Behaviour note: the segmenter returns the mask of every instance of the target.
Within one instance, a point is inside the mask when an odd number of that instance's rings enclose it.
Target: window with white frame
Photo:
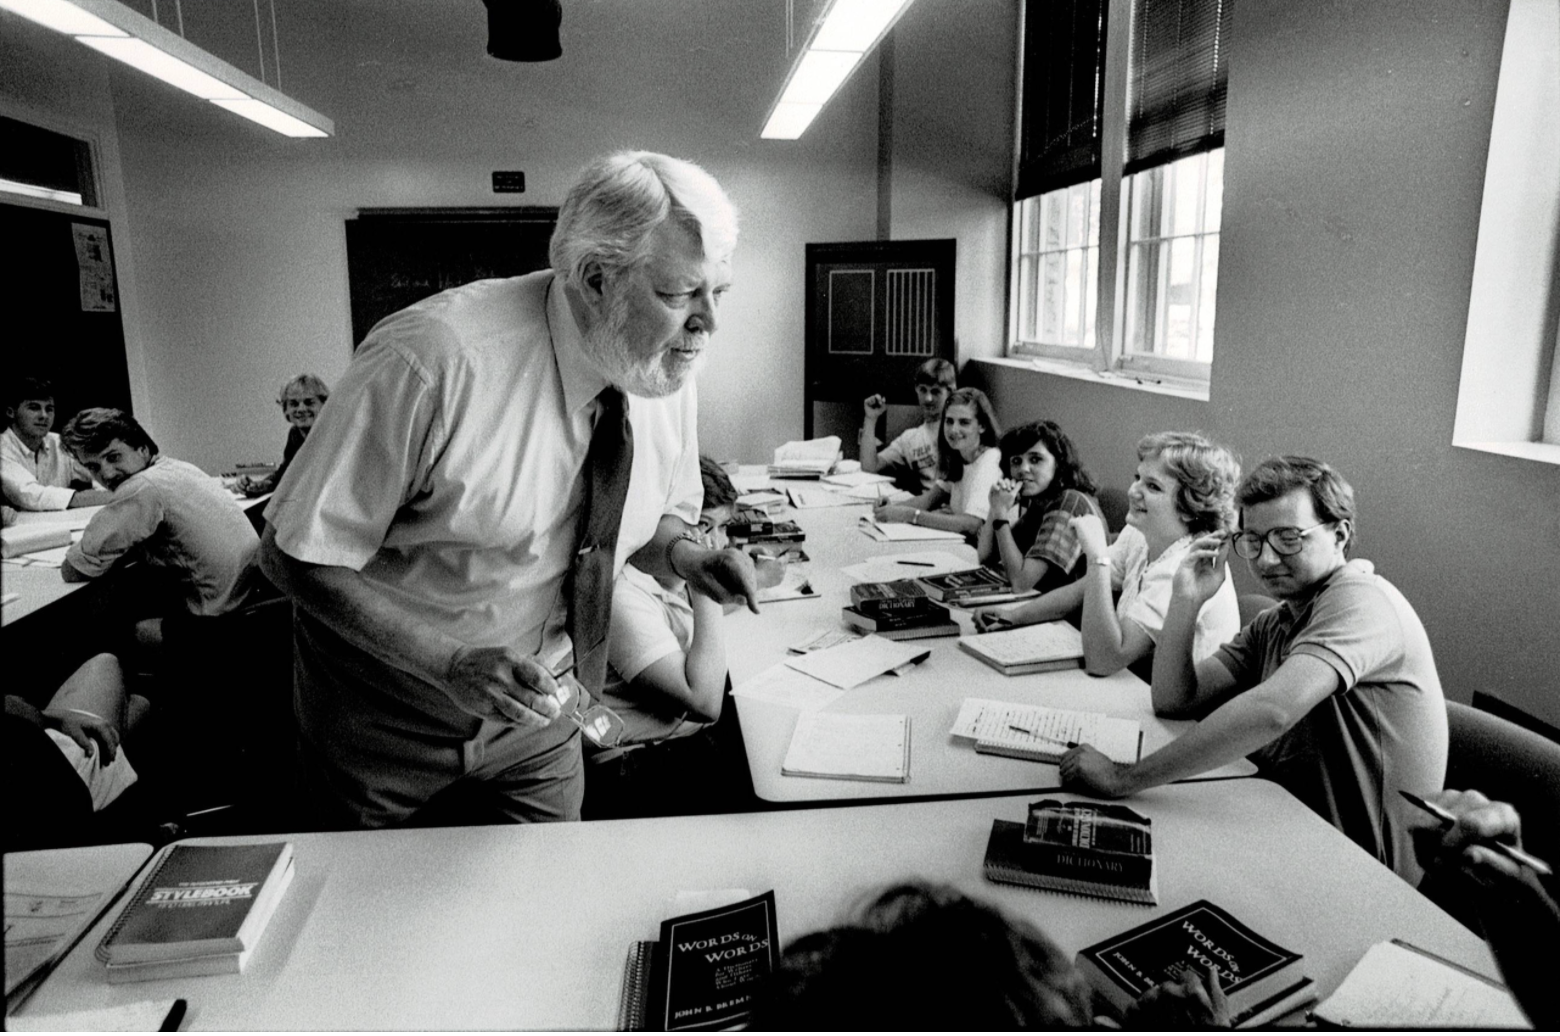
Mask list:
[[[1231,0],[1027,0],[1024,9],[1018,188],[1013,213],[1011,351],[1084,363],[1096,369],[1169,374],[1206,383],[1213,353],[1223,181],[1223,117]]]

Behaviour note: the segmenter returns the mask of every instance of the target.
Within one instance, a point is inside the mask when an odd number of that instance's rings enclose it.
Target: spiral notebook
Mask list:
[[[817,711],[800,713],[780,771],[786,776],[902,783],[908,783],[910,771],[910,718],[905,715],[836,713]]]

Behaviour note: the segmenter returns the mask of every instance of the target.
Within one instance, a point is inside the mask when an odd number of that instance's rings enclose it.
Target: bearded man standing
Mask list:
[[[263,569],[295,601],[295,691],[305,792],[323,827],[403,824],[433,800],[513,821],[577,820],[583,787],[578,706],[565,686],[576,676],[590,695],[600,691],[612,577],[627,559],[651,574],[682,578],[717,601],[754,600],[753,564],[739,552],[706,550],[688,530],[698,519],[701,498],[694,379],[730,278],[737,214],[715,179],[693,164],[649,152],[623,152],[592,162],[568,193],[550,246],[551,270],[451,289],[383,319],[368,335],[266,511]]]

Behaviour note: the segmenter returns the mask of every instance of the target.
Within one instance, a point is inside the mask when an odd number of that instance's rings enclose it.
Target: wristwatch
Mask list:
[[[992,520],[992,527],[994,532],[1005,526],[1012,524],[1008,518],[997,518]]]
[[[664,552],[664,560],[668,571],[678,578],[686,578],[676,569],[673,557],[673,552],[677,544],[684,541],[688,541],[702,547],[702,542],[698,534],[691,529],[685,529],[669,541]]]

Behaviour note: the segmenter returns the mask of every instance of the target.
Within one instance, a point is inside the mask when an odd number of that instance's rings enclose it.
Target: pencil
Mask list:
[[[1480,840],[1477,844],[1487,847],[1514,862],[1530,868],[1540,875],[1546,877],[1553,875],[1553,869],[1543,860],[1521,849],[1503,842],[1487,840]],[[1458,817],[1438,805],[1408,791],[1400,790],[1400,795],[1408,802],[1439,820],[1441,830],[1448,830],[1456,824]]]

